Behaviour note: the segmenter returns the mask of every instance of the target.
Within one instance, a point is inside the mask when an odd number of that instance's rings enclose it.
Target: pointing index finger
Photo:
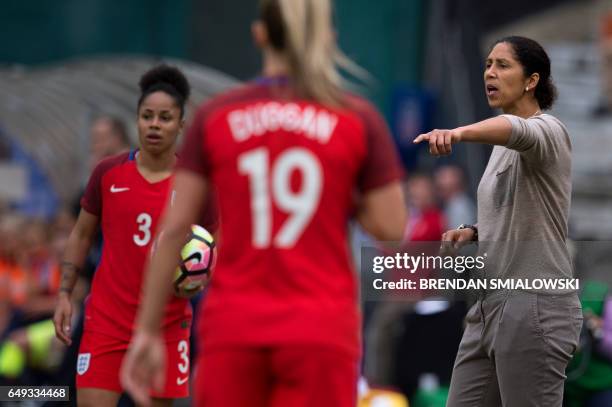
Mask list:
[[[424,140],[426,140],[428,135],[426,134],[421,134],[413,140],[413,143],[417,144]]]

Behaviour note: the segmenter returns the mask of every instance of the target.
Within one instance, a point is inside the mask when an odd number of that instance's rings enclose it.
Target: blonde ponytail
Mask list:
[[[358,77],[364,78],[368,74],[347,58],[337,47],[332,21],[332,7],[329,0],[261,0],[261,13],[268,30],[283,38],[272,38],[272,44],[284,52],[287,58],[292,77],[298,91],[304,97],[313,99],[321,103],[331,105],[339,105],[342,101],[342,90],[344,86],[344,82],[338,70],[339,66]],[[278,19],[282,21],[273,21]]]

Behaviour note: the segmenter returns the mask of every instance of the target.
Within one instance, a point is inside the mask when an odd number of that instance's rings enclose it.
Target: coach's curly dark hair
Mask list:
[[[162,91],[173,97],[177,105],[180,109],[182,119],[183,118],[185,109],[185,104],[189,97],[190,93],[190,86],[188,81],[184,74],[176,67],[163,64],[154,67],[144,73],[140,79],[139,84],[141,95],[138,101],[138,109],[146,97],[151,94],[158,91]]]
[[[518,36],[508,36],[495,41],[491,48],[500,43],[506,43],[510,44],[517,59],[522,66],[526,77],[534,73],[538,73],[540,77],[534,93],[535,98],[538,102],[539,106],[542,110],[547,110],[551,108],[557,97],[557,90],[552,81],[551,72],[551,65],[549,57],[541,45],[537,42],[529,38]]]

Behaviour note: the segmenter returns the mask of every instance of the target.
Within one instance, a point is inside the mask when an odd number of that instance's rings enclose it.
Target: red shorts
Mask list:
[[[97,332],[85,331],[81,340],[77,364],[76,388],[97,388],[122,393],[123,389],[120,383],[119,374],[123,358],[128,348],[129,343]],[[189,376],[190,372],[189,355],[189,340],[177,340],[166,342],[166,362],[165,385],[162,392],[152,392],[152,396],[158,398],[178,398],[189,397]]]
[[[327,407],[356,407],[357,401],[358,359],[335,349],[316,346],[285,346],[276,348],[266,348],[252,347],[220,349],[209,352],[203,351],[199,356],[195,374],[195,394],[196,406],[216,407]]]

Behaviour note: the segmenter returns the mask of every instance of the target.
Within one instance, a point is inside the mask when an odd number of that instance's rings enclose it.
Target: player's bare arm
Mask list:
[[[61,265],[61,279],[58,302],[53,319],[57,338],[67,345],[71,345],[71,324],[72,310],[71,295],[77,280],[79,271],[82,267],[88,252],[93,242],[98,225],[98,217],[82,209],[76,223],[70,235]]]
[[[143,301],[140,307],[135,331],[131,346],[123,363],[121,375],[123,385],[139,404],[147,405],[150,401],[149,388],[163,382],[164,363],[158,352],[164,349],[160,346],[160,332],[161,318],[172,288],[172,274],[179,260],[179,252],[184,243],[184,238],[191,225],[196,221],[206,194],[206,181],[198,175],[187,171],[178,171],[175,176],[173,188],[176,192],[176,198],[173,206],[166,207],[158,234],[157,247],[146,268]]]
[[[396,181],[375,189],[368,191],[362,196],[358,213],[357,218],[363,228],[369,233],[377,239],[383,241],[398,241],[402,239],[407,218],[407,211],[400,182]]]

